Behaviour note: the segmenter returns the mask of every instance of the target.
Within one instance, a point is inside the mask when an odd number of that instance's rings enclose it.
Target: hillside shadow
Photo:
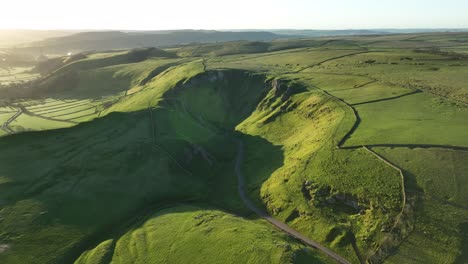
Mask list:
[[[253,203],[266,210],[266,205],[263,200],[260,193],[263,183],[268,180],[272,173],[283,166],[285,157],[281,146],[276,146],[265,139],[258,136],[253,136],[236,132],[236,136],[242,141],[245,147],[245,153],[243,159],[242,169],[245,180],[246,193]]]
[[[455,261],[455,263],[460,264],[466,263],[466,262],[468,259],[468,222],[464,222],[460,224],[459,223],[459,227],[462,239],[461,240],[461,253],[457,258]]]
[[[105,117],[69,128],[45,131],[20,133],[0,138],[0,208],[2,212],[0,241],[8,242],[11,236],[16,234],[25,238],[14,241],[18,248],[28,240],[46,239],[52,241],[43,250],[57,251],[56,256],[64,255],[67,260],[59,263],[71,263],[85,250],[96,241],[120,229],[128,222],[132,224],[142,216],[163,204],[196,200],[208,189],[204,184],[206,180],[203,175],[192,176],[182,170],[163,153],[154,150],[152,143],[152,131],[148,111],[140,111],[131,113],[113,113]],[[27,254],[36,255],[36,251]],[[69,244],[65,249],[62,244]]]
[[[235,137],[241,137],[247,146],[247,187],[250,195],[256,203],[260,203],[259,188],[272,172],[284,164],[281,148],[259,137],[234,133],[221,134],[213,144],[204,146],[210,151],[216,144],[223,156],[218,156],[219,166],[215,168],[208,166],[200,167],[214,170],[206,174],[200,169],[190,174],[183,170],[164,153],[153,148],[153,131],[148,110],[129,113],[112,113],[107,116],[69,128],[44,131],[20,133],[0,138],[0,208],[8,208],[4,213],[5,220],[0,226],[7,233],[24,235],[29,239],[37,239],[41,232],[56,227],[60,228],[47,234],[46,238],[55,241],[60,236],[69,235],[65,242],[73,245],[62,253],[64,260],[74,260],[85,250],[95,245],[95,243],[134,225],[147,215],[162,206],[173,203],[201,202],[231,213],[250,216],[247,209],[236,210],[230,204],[242,204],[237,191],[237,184],[233,166],[236,152]],[[175,158],[184,157],[187,144],[183,142],[180,146],[171,150]],[[20,215],[26,215],[32,219],[15,225],[7,224],[16,221]],[[59,250],[56,246],[50,245],[51,250]],[[0,236],[0,241],[8,238]],[[193,162],[203,160],[199,158]]]
[[[246,135],[233,131],[233,126],[251,114],[264,92],[262,79],[238,72],[230,72],[222,75],[226,78],[250,77],[247,81],[237,84],[262,88],[255,92],[248,101],[236,93],[235,85],[225,92],[229,98],[233,97],[225,115],[231,122],[216,119],[202,118],[204,113],[208,116],[209,111],[194,105],[160,104],[159,108],[126,113],[114,113],[70,128],[35,132],[27,132],[0,138],[0,208],[8,208],[4,211],[4,221],[0,221],[0,230],[6,230],[0,237],[1,242],[13,233],[24,237],[16,242],[19,248],[27,241],[39,241],[45,239],[51,242],[43,247],[43,251],[55,252],[49,258],[60,256],[61,263],[72,262],[84,251],[95,246],[99,242],[133,226],[162,206],[173,203],[203,203],[237,215],[257,218],[240,199],[234,164],[237,153],[237,139],[241,139],[246,147],[245,159],[242,165],[246,180],[245,190],[252,201],[261,208],[265,207],[260,196],[260,188],[275,170],[284,165],[284,155],[280,146],[275,146],[261,137]],[[27,253],[33,256],[43,254],[35,251]],[[200,79],[216,76],[211,74]],[[20,219],[25,219],[14,225]],[[245,89],[245,93],[252,91]]]

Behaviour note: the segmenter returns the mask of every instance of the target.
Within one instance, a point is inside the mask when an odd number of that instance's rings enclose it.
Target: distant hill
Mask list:
[[[80,31],[62,30],[4,30],[0,29],[0,48],[4,48],[32,42],[44,40],[50,38],[56,37],[60,37],[72,34],[79,32]]]
[[[251,32],[229,32],[198,30],[182,30],[178,31],[131,31],[127,32],[119,31],[95,32],[84,32],[62,37],[52,38],[27,44],[20,48],[23,52],[36,54],[41,51],[50,54],[64,54],[70,52],[76,53],[86,51],[99,51],[115,49],[127,49],[145,47],[161,47],[193,43],[211,43],[242,40],[253,41],[269,41],[284,37],[270,32],[253,31]]]
[[[337,36],[370,35],[398,34],[424,33],[449,32],[468,32],[468,29],[457,29],[445,28],[433,29],[427,28],[429,29],[366,29],[332,30],[312,30],[308,29],[300,30],[286,29],[272,30],[268,30],[276,34],[287,35],[301,36],[308,37],[320,37]]]
[[[307,29],[303,30],[298,30],[284,29],[282,30],[272,30],[270,31],[276,34],[297,36],[312,37],[318,37],[337,36],[341,36],[364,35],[375,35],[387,34],[391,33],[384,30],[369,30],[365,29],[349,30],[311,30]]]
[[[0,32],[0,49],[2,45],[11,47],[15,46],[15,53],[36,57],[42,54],[55,55],[63,55],[70,52],[74,54],[91,51],[99,51],[148,47],[165,47],[189,44],[216,43],[238,41],[245,41],[264,42],[278,39],[307,38],[341,36],[355,36],[378,35],[395,34],[447,32],[461,32],[468,31],[468,29],[362,29],[340,30],[301,30],[285,29],[259,30],[252,30],[221,31],[209,30],[174,30],[152,31],[93,31],[89,32],[69,31],[21,31],[15,32],[10,30],[6,33]]]

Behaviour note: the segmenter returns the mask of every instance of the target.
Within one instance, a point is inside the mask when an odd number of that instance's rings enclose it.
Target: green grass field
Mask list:
[[[39,74],[32,72],[32,68],[30,67],[19,67],[9,68],[11,67],[6,68],[0,67],[0,86],[3,85],[7,85],[21,83],[30,81],[39,78],[40,76]]]
[[[0,124],[2,124],[12,117],[14,115],[14,111],[13,113],[0,113]]]
[[[390,263],[397,263],[409,259],[415,262],[439,262],[462,263],[467,253],[466,242],[466,224],[468,220],[468,213],[466,209],[468,198],[466,190],[468,183],[466,175],[468,152],[433,148],[428,149],[384,148],[377,148],[376,150],[405,170],[406,182],[406,187],[416,205],[415,218],[415,229],[389,260]],[[417,249],[414,245],[418,245]]]
[[[163,263],[186,263],[182,259],[189,259],[194,263],[232,263],[236,262],[249,263],[302,263],[300,255],[308,251],[299,244],[277,231],[272,231],[265,222],[247,220],[221,211],[194,206],[178,206],[172,208],[164,209],[142,221],[142,223],[135,226],[116,240],[107,240],[100,244],[94,249],[84,253],[75,263],[93,263],[105,261],[112,263]],[[315,263],[327,263],[326,257],[319,256],[307,260]],[[174,230],[172,226],[179,226]]]
[[[11,128],[16,131],[43,130],[62,128],[71,126],[72,124],[64,122],[48,120],[40,117],[32,116],[26,114],[22,114],[10,124]]]
[[[392,100],[378,102],[358,105],[355,108],[362,120],[358,128],[351,136],[345,144],[350,146],[354,145],[373,144],[426,144],[460,146],[468,146],[466,134],[468,127],[466,121],[468,117],[468,112],[467,108],[442,98],[423,93],[419,93]]]
[[[0,124],[4,123],[21,110],[21,114],[0,131],[0,263],[335,263],[321,251],[305,246],[252,213],[240,198],[235,170],[239,140],[246,146],[241,168],[246,178],[246,193],[257,207],[353,263],[464,263],[467,258],[467,179],[468,116],[466,79],[468,63],[465,58],[447,51],[466,53],[466,33],[434,34],[348,37],[182,45],[164,50],[146,49],[92,53],[67,63],[40,78],[34,87],[0,91]]]

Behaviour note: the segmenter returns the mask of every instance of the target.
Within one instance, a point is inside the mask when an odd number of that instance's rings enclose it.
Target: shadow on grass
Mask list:
[[[219,128],[213,120],[205,119],[201,120],[200,116],[212,108],[201,113],[188,111],[196,108],[197,104],[178,105],[168,103],[155,110],[145,110],[129,113],[112,113],[104,117],[66,129],[23,133],[0,138],[0,207],[3,219],[0,223],[0,241],[13,244],[13,249],[7,254],[0,255],[0,262],[7,257],[37,256],[36,263],[48,263],[52,262],[71,263],[86,250],[134,225],[162,206],[173,203],[190,202],[201,203],[246,216],[249,212],[242,202],[237,191],[237,179],[234,173],[237,144],[231,127]],[[259,202],[259,187],[278,168],[283,165],[283,154],[280,148],[259,137],[241,135],[247,146],[248,162],[253,162],[252,170],[247,171],[249,190]],[[240,121],[250,115],[264,91],[260,77],[255,77],[244,85],[259,86],[259,90],[252,94],[247,103],[242,96],[235,96],[229,107],[223,110],[234,121]],[[236,95],[236,86],[226,88],[226,96]],[[243,73],[233,72],[223,75],[237,77]],[[206,106],[214,103],[207,99]]]
[[[0,256],[0,263],[4,257],[41,256],[37,262],[47,262],[58,260],[63,263],[72,263],[86,250],[94,247],[104,240],[119,234],[161,208],[176,203],[203,203],[236,214],[246,215],[250,212],[243,206],[237,192],[237,181],[234,172],[236,145],[232,134],[220,134],[199,145],[215,156],[216,164],[212,166],[206,163],[200,152],[186,164],[186,149],[193,145],[184,138],[177,139],[177,144],[162,144],[168,147],[171,154],[192,173],[187,173],[166,153],[156,150],[152,144],[154,134],[149,113],[145,111],[129,113],[113,113],[105,117],[70,128],[35,132],[27,132],[0,138],[0,208],[2,215],[0,241],[13,244],[13,250]],[[249,186],[258,197],[258,187],[282,164],[283,156],[280,148],[259,137],[242,135],[249,150],[257,150],[260,155],[254,159],[260,168],[249,172]],[[168,132],[174,128],[168,123],[158,124]]]
[[[462,239],[461,240],[461,245],[462,245],[461,249],[461,253],[457,258],[455,261],[455,263],[460,264],[466,263],[466,262],[468,259],[468,222],[464,222],[459,225],[459,227]]]
[[[235,135],[243,141],[245,148],[245,153],[242,168],[245,179],[246,189],[245,191],[252,201],[258,206],[262,208],[267,208],[262,199],[260,191],[263,184],[273,173],[275,171],[284,165],[284,152],[281,146],[276,146],[264,139],[258,136],[253,136],[245,134],[237,133]]]
[[[92,122],[81,124],[71,128],[37,132],[28,132],[0,138],[0,205],[2,222],[0,220],[0,241],[14,245],[12,250],[0,256],[0,263],[5,258],[27,256],[42,256],[36,262],[48,263],[53,259],[65,258],[70,261],[69,255],[76,257],[96,238],[108,233],[143,212],[152,208],[155,204],[196,199],[207,190],[205,175],[189,175],[183,171],[163,153],[154,150],[151,145],[150,124],[147,111],[132,113],[115,113]]]

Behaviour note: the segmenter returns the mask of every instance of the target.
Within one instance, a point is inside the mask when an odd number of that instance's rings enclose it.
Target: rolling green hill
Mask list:
[[[63,64],[39,79],[26,85],[0,89],[0,263],[334,263],[333,256],[338,255],[350,263],[465,263],[467,254],[466,239],[468,216],[466,186],[468,157],[467,90],[463,81],[468,72],[468,60],[459,54],[436,51],[437,47],[448,46],[464,50],[465,33],[348,37],[287,41],[198,44],[164,49],[135,49],[126,51],[91,53]],[[299,232],[300,237],[271,224],[273,218]],[[330,250],[309,247],[304,237]]]

